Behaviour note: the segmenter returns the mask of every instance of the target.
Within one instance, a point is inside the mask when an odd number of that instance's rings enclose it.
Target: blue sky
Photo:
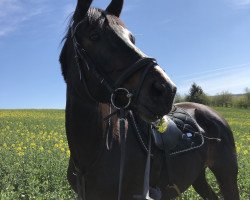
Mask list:
[[[136,37],[136,43],[147,55],[155,57],[178,87],[179,94],[186,94],[191,84],[195,82],[203,88],[206,93],[213,95],[222,91],[228,91],[234,93],[242,93],[246,87],[250,87],[250,0],[157,0],[153,1],[137,0],[125,0],[125,6],[121,17],[129,29]],[[68,20],[68,17],[75,7],[76,1],[64,0],[38,0],[34,1],[28,0],[0,0],[0,108],[65,108],[65,84],[61,75],[58,59],[61,47],[60,42],[64,35]],[[103,8],[107,7],[109,0],[94,0],[93,6]]]

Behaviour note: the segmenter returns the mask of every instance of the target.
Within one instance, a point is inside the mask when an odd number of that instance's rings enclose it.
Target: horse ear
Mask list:
[[[116,16],[119,17],[121,13],[123,5],[124,0],[112,0],[112,1],[109,5],[106,10],[107,12]]]
[[[73,18],[75,22],[76,21],[83,19],[88,11],[91,4],[93,0],[78,0],[77,4],[74,14]]]

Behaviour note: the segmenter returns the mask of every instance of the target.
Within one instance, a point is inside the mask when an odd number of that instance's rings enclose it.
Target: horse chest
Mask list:
[[[98,163],[92,171],[87,174],[86,179],[86,194],[89,199],[97,199],[108,200],[117,199],[118,189],[120,162],[120,147],[118,141],[115,141],[113,145],[111,150],[105,149],[101,158]],[[133,145],[133,149],[131,145],[134,136],[128,134],[127,138],[126,155],[126,160],[124,168],[124,177],[122,187],[123,195],[127,197],[124,199],[132,199],[133,194],[141,194],[142,190],[142,185],[143,181],[146,157],[138,145]]]

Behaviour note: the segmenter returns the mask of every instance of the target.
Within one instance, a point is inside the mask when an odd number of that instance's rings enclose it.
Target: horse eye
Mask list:
[[[90,40],[95,41],[97,41],[100,37],[99,33],[94,33],[89,36]]]
[[[134,44],[135,44],[135,38],[131,33],[130,37],[130,41]]]

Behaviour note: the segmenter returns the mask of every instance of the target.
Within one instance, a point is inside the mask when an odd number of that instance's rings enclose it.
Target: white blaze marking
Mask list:
[[[132,43],[129,36],[130,36],[131,32],[127,29],[121,26],[120,25],[122,32],[122,33],[121,37],[124,38],[127,43],[137,52],[143,57],[149,57],[144,53],[137,47]],[[155,68],[162,76],[164,78],[171,84],[174,86],[172,87],[176,87],[172,80],[169,77],[163,70],[160,66],[156,65],[158,66],[155,66]]]
[[[164,78],[171,84],[174,86],[175,86],[175,85],[171,79],[169,77],[163,70],[160,66],[157,65],[155,68],[162,76]]]
[[[125,38],[125,41],[139,54],[143,57],[147,57],[148,56],[144,53],[137,47],[132,43],[129,36],[130,36],[131,32],[127,29],[121,26],[120,25],[122,32],[122,38]]]

